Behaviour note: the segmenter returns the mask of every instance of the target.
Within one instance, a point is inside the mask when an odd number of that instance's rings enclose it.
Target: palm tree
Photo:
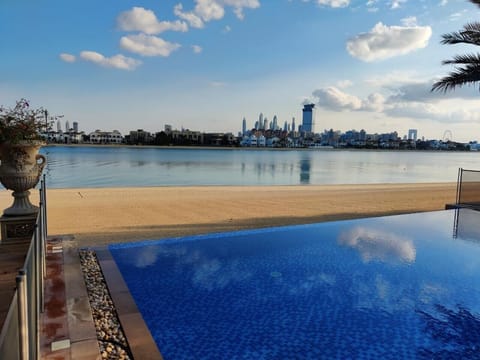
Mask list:
[[[444,65],[455,65],[455,70],[449,73],[449,74],[433,84],[431,91],[441,91],[446,92],[465,85],[471,85],[480,81],[480,53],[475,54],[457,55],[450,60],[446,60],[441,63]],[[456,44],[460,43],[469,44],[480,46],[480,22],[473,22],[465,24],[462,30],[458,32],[454,32],[442,35],[443,40],[440,42],[443,44]],[[472,3],[480,7],[480,0],[468,0]]]

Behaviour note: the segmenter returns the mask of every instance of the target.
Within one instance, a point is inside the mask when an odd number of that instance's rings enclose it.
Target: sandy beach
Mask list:
[[[455,202],[456,183],[439,183],[433,184],[340,185],[304,186],[219,186],[187,187],[119,188],[48,189],[48,235],[74,235],[80,246],[102,245],[109,243],[182,236],[186,235],[317,222],[438,210],[444,210],[445,204]],[[0,203],[3,209],[12,203],[11,193],[3,190],[0,194]],[[31,199],[33,203],[38,202],[38,191],[32,191]]]

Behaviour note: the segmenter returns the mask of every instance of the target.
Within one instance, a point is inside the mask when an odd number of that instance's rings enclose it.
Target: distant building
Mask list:
[[[305,104],[303,110],[302,131],[302,132],[311,133],[315,133],[315,105],[313,104]]]
[[[408,132],[408,140],[411,140],[416,141],[417,139],[417,129],[409,129]]]
[[[78,122],[73,122],[73,131],[76,133],[80,132],[77,130],[79,129]]]
[[[89,134],[90,142],[96,144],[121,144],[123,141],[123,137],[119,131],[115,130],[111,132],[103,131],[99,130],[95,130],[95,131]]]
[[[151,133],[143,130],[144,129],[138,129],[135,131],[130,131],[128,139],[130,144],[148,144],[152,142],[153,141],[153,137]]]
[[[242,127],[242,135],[245,135],[247,131],[247,126],[245,117],[243,118]]]

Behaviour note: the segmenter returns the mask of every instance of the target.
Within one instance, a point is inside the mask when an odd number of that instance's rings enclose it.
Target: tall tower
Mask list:
[[[73,129],[75,133],[78,133],[78,122],[73,122]]]
[[[417,139],[417,129],[409,129],[408,132],[408,140],[412,140],[416,141]]]
[[[65,123],[65,132],[69,132],[70,128],[69,122],[68,119]]]
[[[315,104],[305,104],[303,110],[302,131],[305,132],[310,133],[314,133],[315,131]]]
[[[277,116],[275,115],[274,114],[273,121],[273,129],[271,130],[275,130],[273,131],[277,130],[278,126],[277,122],[278,122]]]
[[[62,131],[61,128],[61,124],[60,120],[57,120],[57,132],[61,132]]]
[[[245,135],[246,133],[246,120],[244,116],[242,124],[242,135]]]
[[[286,121],[285,120],[283,130],[286,131],[288,130],[288,122]]]
[[[259,125],[258,129],[261,129],[264,124],[263,119],[263,113],[261,113],[260,112],[258,121]]]
[[[293,117],[292,120],[291,130],[294,132],[295,132],[295,117]]]

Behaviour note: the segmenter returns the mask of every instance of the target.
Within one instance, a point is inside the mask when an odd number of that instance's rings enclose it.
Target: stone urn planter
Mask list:
[[[30,194],[29,190],[35,187],[38,182],[43,169],[46,163],[46,158],[37,152],[43,144],[43,141],[31,140],[24,140],[17,143],[12,143],[6,142],[0,145],[0,181],[6,189],[13,190],[14,201],[12,206],[4,210],[3,216],[22,216],[34,214],[38,212],[38,207],[32,205],[29,199]]]

